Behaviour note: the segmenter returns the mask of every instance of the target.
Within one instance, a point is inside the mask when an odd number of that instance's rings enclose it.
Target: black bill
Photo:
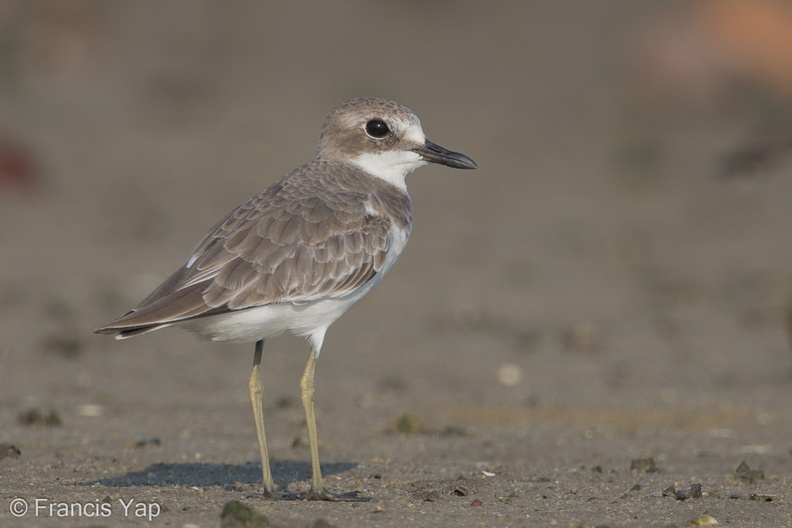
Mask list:
[[[441,164],[449,167],[461,169],[475,169],[479,167],[472,159],[465,155],[460,153],[451,151],[440,146],[428,140],[427,139],[423,146],[415,148],[414,151],[421,155],[424,160],[428,162]]]

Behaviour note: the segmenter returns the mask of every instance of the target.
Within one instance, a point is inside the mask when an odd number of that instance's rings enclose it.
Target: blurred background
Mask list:
[[[476,159],[477,172],[425,167],[407,179],[416,210],[413,237],[399,264],[377,290],[329,331],[317,375],[320,423],[343,435],[347,406],[382,417],[364,426],[380,432],[401,408],[434,412],[440,422],[472,416],[443,413],[443,405],[498,407],[683,406],[736,409],[759,423],[789,402],[791,365],[787,321],[792,295],[792,128],[792,5],[783,0],[536,2],[414,1],[334,1],[0,1],[0,417],[12,425],[26,408],[55,409],[90,439],[105,427],[89,420],[100,414],[141,429],[150,405],[180,409],[237,409],[250,449],[238,457],[256,457],[246,401],[252,346],[203,343],[172,329],[120,343],[91,334],[94,328],[124,313],[181,264],[206,231],[226,212],[314,155],[322,119],[334,106],[356,96],[394,98],[417,113],[430,140]],[[294,400],[307,345],[288,337],[268,345],[270,404]],[[322,412],[341,415],[335,425],[322,423]]]

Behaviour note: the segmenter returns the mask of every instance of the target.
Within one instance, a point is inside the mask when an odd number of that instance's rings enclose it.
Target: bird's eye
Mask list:
[[[371,137],[375,139],[380,139],[385,137],[390,131],[387,125],[383,120],[375,119],[368,122],[365,127],[366,133]]]

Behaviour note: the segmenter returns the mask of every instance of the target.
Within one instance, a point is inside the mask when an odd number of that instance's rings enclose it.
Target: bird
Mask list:
[[[466,155],[446,149],[428,140],[416,115],[405,106],[384,98],[367,97],[352,99],[333,109],[323,122],[315,159],[293,170],[225,215],[202,239],[185,263],[131,311],[94,331],[124,339],[170,326],[181,327],[211,341],[254,342],[254,358],[248,384],[261,460],[264,497],[316,500],[368,500],[357,493],[330,493],[325,486],[320,467],[314,399],[314,376],[327,328],[377,285],[399,258],[411,233],[413,209],[404,178],[417,168],[432,163],[459,169],[477,169],[477,164]],[[307,339],[311,348],[299,387],[307,427],[312,469],[310,490],[301,496],[279,492],[273,480],[265,434],[262,402],[261,361],[265,340],[286,331]]]

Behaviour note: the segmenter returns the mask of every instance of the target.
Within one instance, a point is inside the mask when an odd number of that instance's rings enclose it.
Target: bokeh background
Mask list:
[[[4,1],[0,11],[0,443],[17,446],[22,456],[0,459],[0,497],[39,493],[83,499],[99,494],[152,494],[169,502],[172,524],[214,522],[225,499],[256,488],[256,444],[246,396],[252,346],[204,343],[172,329],[121,343],[92,335],[92,329],[127,311],[181,263],[216,219],[314,154],[322,119],[336,105],[355,96],[391,97],[417,112],[429,139],[475,158],[481,169],[463,172],[428,166],[408,178],[416,220],[409,246],[389,278],[329,331],[317,373],[317,404],[323,461],[341,464],[335,487],[371,489],[385,507],[377,522],[399,526],[415,513],[415,483],[467,475],[485,503],[507,487],[515,497],[495,512],[454,510],[472,498],[430,500],[426,523],[468,514],[484,523],[490,514],[525,520],[629,525],[642,510],[647,523],[684,522],[697,504],[646,498],[664,483],[705,481],[705,507],[723,522],[788,522],[792,379],[788,316],[792,298],[792,60],[792,5],[782,0],[664,1],[334,1]],[[297,385],[308,348],[301,340],[286,337],[268,343],[265,362],[266,408],[277,480],[300,490],[308,473]],[[731,474],[742,459],[765,469],[764,492],[773,502],[728,501],[729,494],[750,495]],[[658,478],[634,496],[571,469],[600,466],[626,484]],[[363,511],[323,510],[320,514],[341,525],[367,525]],[[629,472],[630,459],[648,456],[660,462],[666,477]],[[275,504],[275,515],[305,524],[317,510],[286,513]],[[539,479],[564,475],[554,495]],[[40,425],[35,413],[57,416],[60,426]],[[480,482],[482,466],[504,477]],[[554,509],[536,506],[539,497],[558,501]],[[184,491],[204,485],[202,499]]]

